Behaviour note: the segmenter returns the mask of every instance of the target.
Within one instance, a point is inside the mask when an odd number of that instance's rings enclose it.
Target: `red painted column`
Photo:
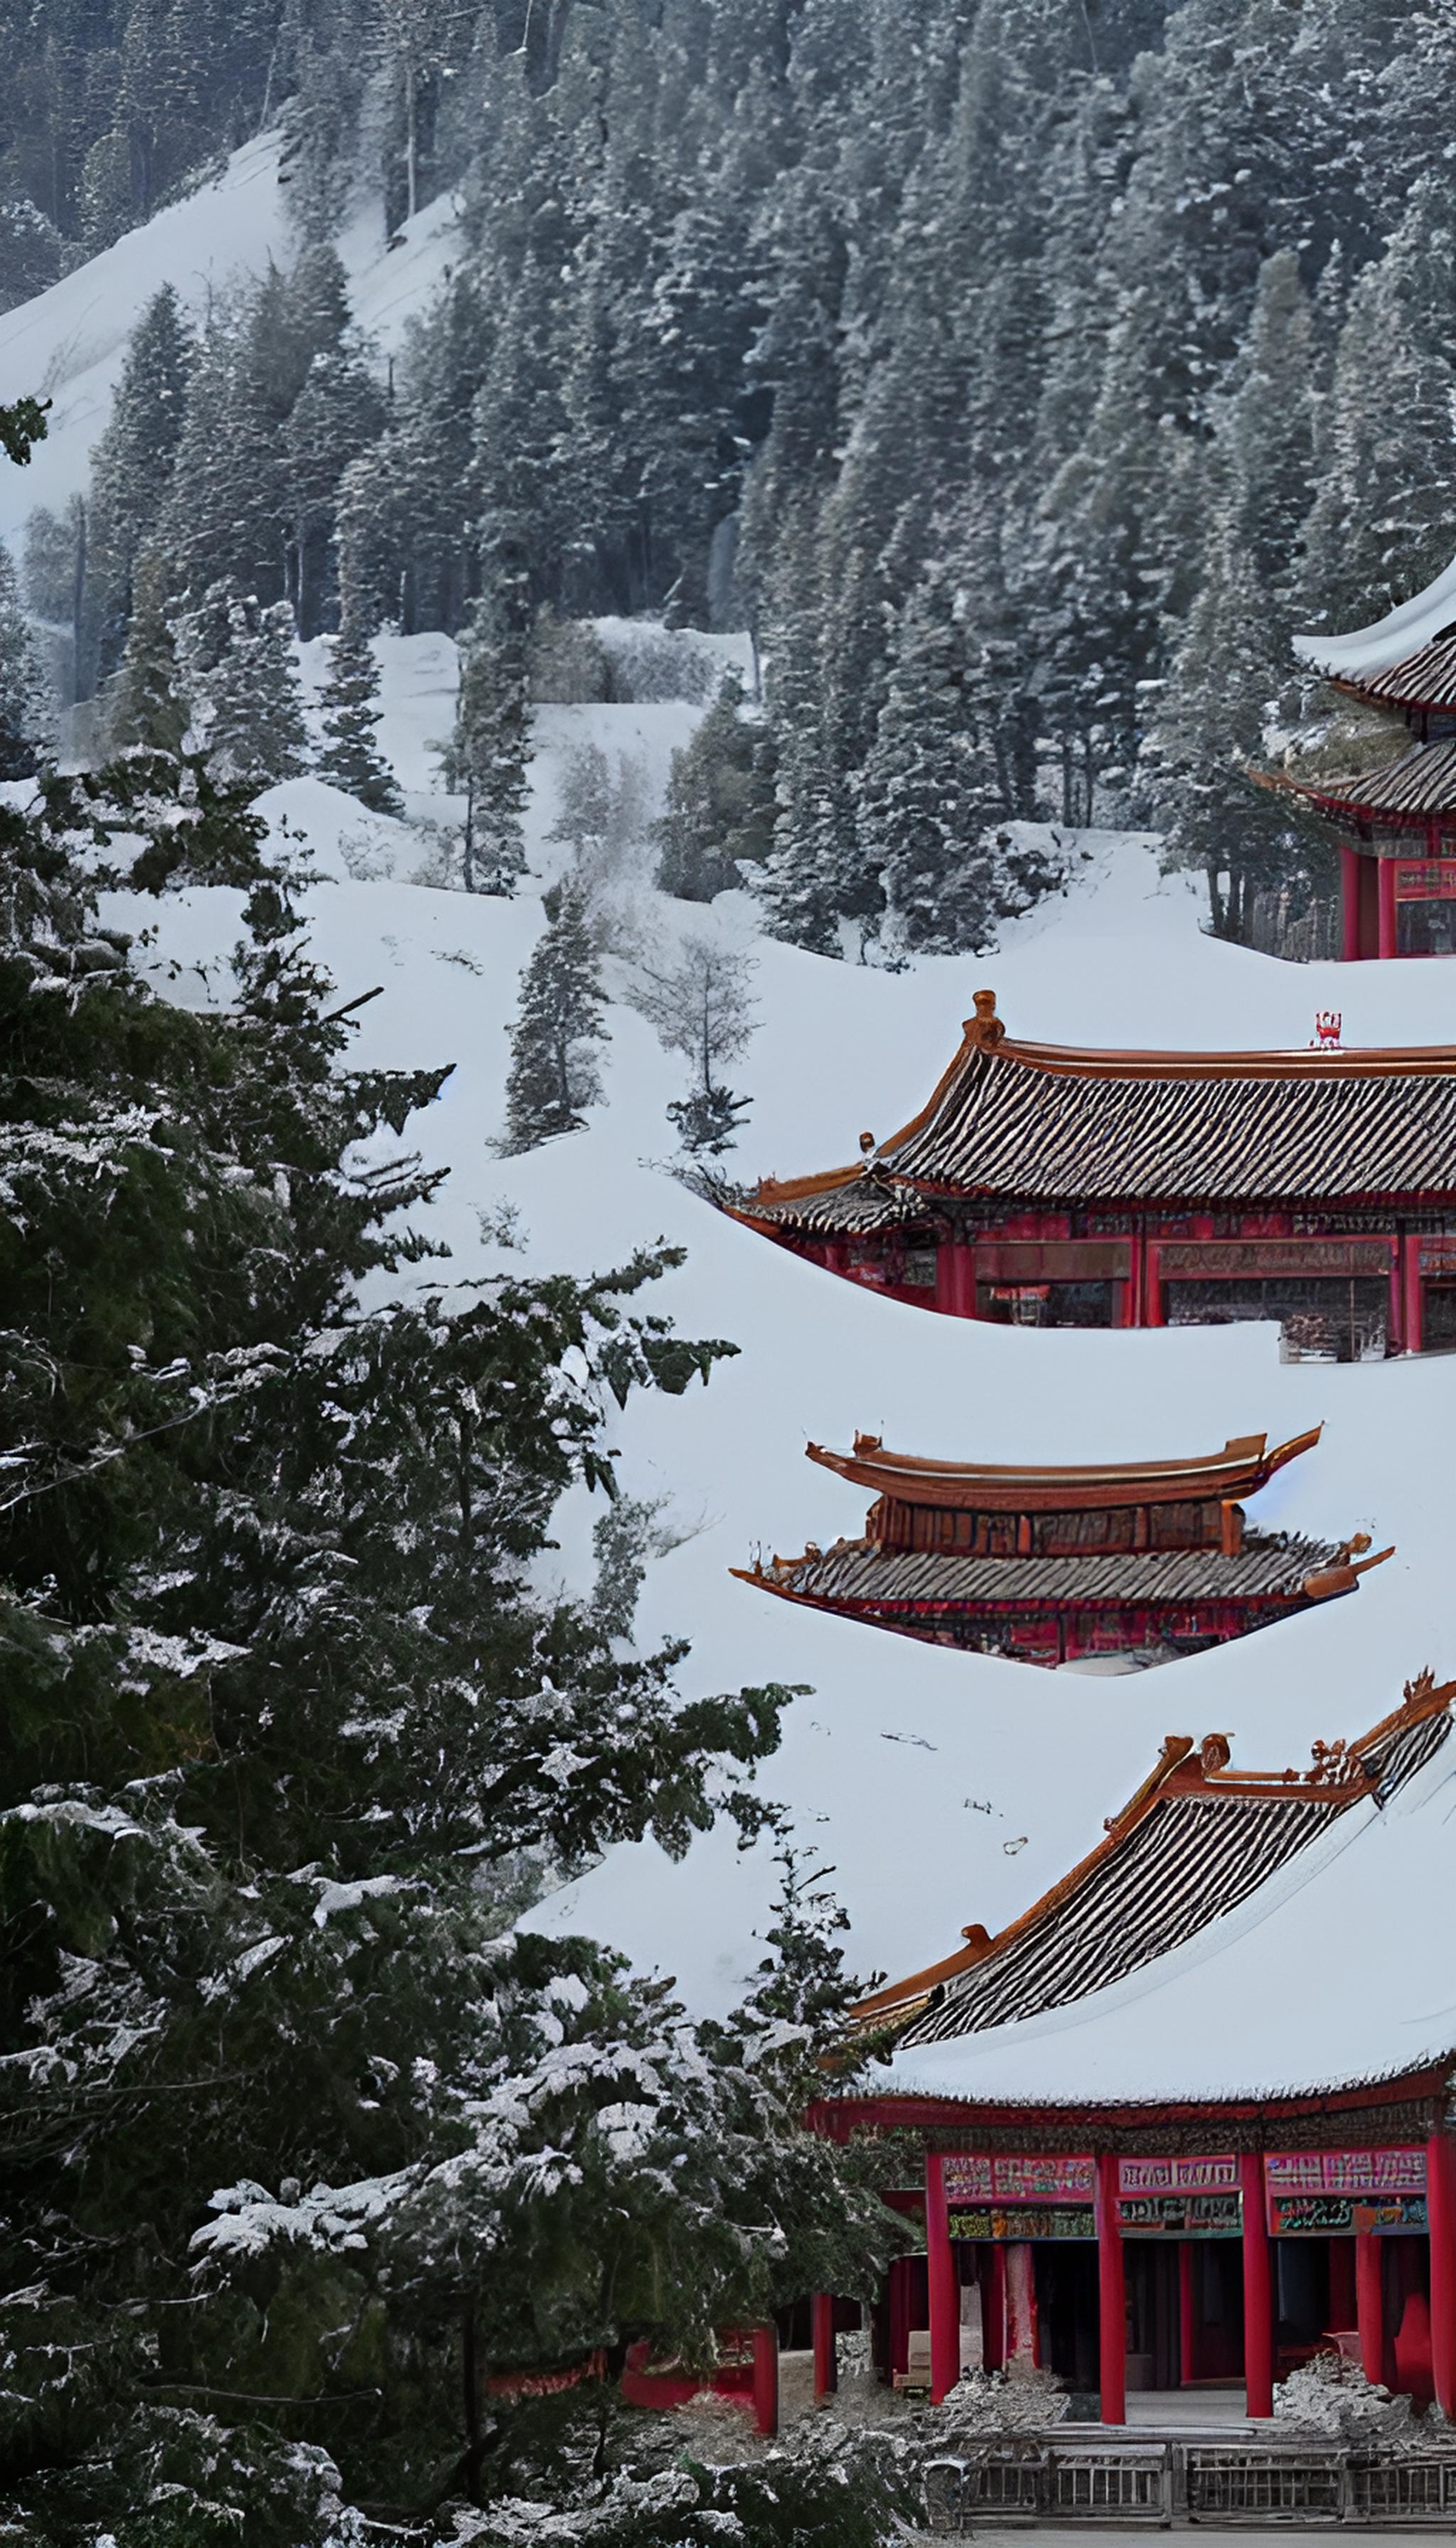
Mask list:
[[[983,2305],[983,2359],[986,2370],[998,2370],[1004,2367],[1007,2349],[1006,2328],[1006,2252],[1004,2246],[998,2243],[991,2248],[987,2295]]]
[[[1118,2219],[1119,2167],[1117,2153],[1103,2153],[1098,2157],[1096,2218],[1099,2283],[1100,2413],[1103,2424],[1120,2425],[1126,2422],[1126,2362],[1127,2340],[1125,2257]]]
[[[1247,2415],[1251,2418],[1271,2417],[1273,2411],[1273,2320],[1271,2259],[1267,2225],[1262,2154],[1249,2152],[1240,2158],[1244,2325],[1244,2370]]]
[[[1193,2241],[1185,2239],[1179,2243],[1179,2379],[1182,2386],[1190,2385],[1197,2378],[1197,2353],[1194,2279],[1195,2246]]]
[[[1421,1351],[1423,1343],[1423,1300],[1420,1276],[1420,1238],[1418,1233],[1406,1233],[1400,1240],[1403,1270],[1405,1311],[1404,1331],[1406,1350],[1413,1352]]]
[[[957,1242],[955,1251],[955,1291],[956,1316],[972,1320],[977,1316],[975,1284],[974,1247],[972,1242]]]
[[[1130,1262],[1128,1278],[1118,1286],[1118,1300],[1115,1323],[1126,1328],[1139,1327],[1143,1324],[1144,1239],[1141,1228],[1135,1228],[1130,1235]]]
[[[956,2262],[949,2231],[943,2153],[928,2151],[926,2157],[926,2225],[931,2363],[931,2404],[939,2405],[959,2380],[959,2319]]]
[[[1166,1323],[1161,1273],[1160,1247],[1156,1239],[1148,1238],[1145,1243],[1144,1286],[1145,1305],[1144,1321],[1149,1328],[1161,1327]]]
[[[1431,2357],[1436,2402],[1447,2418],[1456,2416],[1456,2145],[1443,2132],[1436,2132],[1427,2141],[1427,2194],[1429,2238]]]
[[[754,2329],[753,2397],[756,2426],[761,2433],[771,2437],[776,2434],[778,2423],[778,2347],[776,2327],[772,2324]]]
[[[1378,953],[1381,958],[1396,957],[1399,953],[1398,928],[1398,908],[1396,898],[1396,861],[1390,858],[1380,858],[1377,863],[1379,936]]]
[[[814,2393],[816,2402],[825,2400],[837,2390],[837,2355],[834,2326],[834,2300],[830,2294],[814,2294],[811,2301],[811,2318],[814,2363]]]
[[[1382,2261],[1380,2241],[1373,2233],[1357,2233],[1355,2245],[1356,2321],[1359,2331],[1362,2367],[1366,2378],[1376,2385],[1385,2381],[1386,2344],[1384,2315]]]
[[[1359,856],[1349,845],[1342,843],[1339,850],[1341,885],[1342,961],[1358,960],[1360,956],[1360,917],[1361,864]]]

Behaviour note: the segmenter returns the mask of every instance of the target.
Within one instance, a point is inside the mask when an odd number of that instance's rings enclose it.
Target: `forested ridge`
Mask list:
[[[1287,641],[1293,626],[1369,618],[1444,565],[1450,544],[1453,274],[1445,121],[1456,36],[1447,10],[1337,0],[864,0],[469,7],[396,0],[382,7],[229,11],[121,9],[10,22],[6,172],[16,224],[53,226],[53,259],[104,239],[210,150],[280,116],[303,262],[218,313],[199,343],[152,311],[100,460],[80,600],[76,525],[41,525],[33,598],[75,625],[79,695],[144,668],[219,577],[263,610],[286,599],[299,628],[448,628],[476,663],[464,763],[478,779],[488,881],[511,877],[533,663],[552,621],[624,610],[752,627],[765,669],[767,719],[755,732],[754,876],[777,932],[831,953],[982,945],[1050,879],[1055,851],[1007,828],[1018,817],[1153,821],[1210,877],[1216,923],[1237,932],[1242,898],[1270,875],[1319,881],[1320,855],[1239,773],[1270,719],[1298,715]],[[463,202],[461,254],[391,377],[351,335],[328,243],[360,184],[382,185],[388,225],[447,185]],[[157,740],[132,704],[118,735]]]

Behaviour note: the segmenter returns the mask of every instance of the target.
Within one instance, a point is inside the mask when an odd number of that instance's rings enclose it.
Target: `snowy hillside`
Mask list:
[[[963,1923],[1009,1918],[1082,1852],[1149,1766],[1164,1732],[1231,1729],[1241,1758],[1263,1768],[1304,1760],[1312,1740],[1361,1730],[1394,1700],[1405,1674],[1456,1660],[1456,1618],[1448,1589],[1443,1455],[1456,1413],[1456,1360],[1375,1368],[1281,1368],[1273,1328],[1044,1335],[942,1320],[820,1275],[716,1216],[664,1169],[681,1071],[630,1006],[612,1007],[604,1103],[586,1134],[506,1163],[494,1157],[518,973],[543,923],[536,881],[507,903],[414,883],[453,805],[438,792],[436,752],[454,713],[455,643],[431,635],[382,638],[387,743],[412,820],[398,826],[305,778],[267,799],[292,857],[324,872],[308,901],[318,949],[346,998],[384,986],[361,1015],[355,1051],[362,1064],[457,1064],[438,1104],[411,1134],[451,1177],[424,1222],[450,1245],[453,1280],[505,1266],[602,1268],[662,1234],[689,1250],[660,1301],[684,1330],[733,1338],[742,1352],[682,1401],[637,1401],[617,1426],[623,1491],[656,1501],[679,1545],[649,1572],[639,1635],[689,1635],[688,1690],[774,1680],[808,1684],[764,1780],[828,1866],[854,1924],[849,1952],[860,1970],[905,1970],[950,1948]],[[1104,1679],[955,1656],[776,1603],[729,1577],[758,1546],[786,1553],[861,1527],[864,1500],[805,1464],[802,1445],[872,1428],[894,1446],[950,1458],[1102,1460],[1201,1452],[1241,1431],[1287,1435],[1322,1418],[1325,1441],[1259,1502],[1258,1521],[1334,1538],[1367,1526],[1400,1551],[1351,1600],[1153,1675]],[[1050,1041],[1194,1047],[1307,1044],[1317,1006],[1341,1007],[1348,1044],[1456,1041],[1456,974],[1444,966],[1286,966],[1206,938],[1191,885],[1159,881],[1151,846],[1137,838],[1084,835],[1068,888],[1011,929],[994,958],[930,959],[891,975],[759,940],[754,1044],[732,1077],[754,1100],[731,1171],[793,1173],[855,1156],[862,1129],[882,1138],[916,1110],[953,1052],[974,989],[990,982],[1014,1034]],[[238,151],[224,176],[0,322],[6,380],[52,395],[51,434],[26,473],[0,465],[0,531],[81,488],[132,321],[167,278],[193,307],[283,250],[274,141]],[[620,1851],[535,1917],[590,1928],[714,2007],[736,1990],[772,1894],[773,1865],[717,1832],[675,1867],[652,1845]],[[588,741],[640,771],[649,815],[698,705],[659,700],[538,709],[525,845],[538,880],[566,856],[549,838],[570,751]],[[442,197],[387,251],[377,213],[362,213],[341,243],[358,319],[388,348],[450,263],[455,209]],[[179,997],[217,996],[236,915],[231,896],[202,892],[119,915],[157,932],[156,966],[182,963]],[[704,919],[654,894],[643,851],[616,886],[616,989],[632,952]],[[561,1572],[578,1587],[590,1581],[592,1505],[581,1496],[560,1516]],[[738,894],[716,905],[711,925],[740,946],[755,939],[754,907]],[[718,654],[748,670],[746,640],[723,639]]]
[[[85,488],[91,452],[106,424],[131,330],[152,294],[169,282],[194,319],[238,281],[263,272],[270,259],[287,266],[295,252],[278,178],[279,137],[269,132],[235,152],[215,182],[159,213],[41,295],[0,317],[0,377],[8,396],[28,394],[51,400],[47,436],[23,472],[0,458],[0,535],[15,549],[29,511],[42,504],[56,510]],[[337,244],[350,280],[353,314],[386,358],[397,349],[408,318],[419,311],[447,268],[457,210],[448,194],[419,212],[387,248],[378,203],[364,202]]]
[[[510,1162],[494,1158],[517,973],[543,921],[533,892],[507,903],[346,874],[309,897],[317,945],[345,997],[384,984],[362,1016],[356,1052],[364,1064],[457,1063],[440,1101],[413,1133],[450,1180],[426,1224],[449,1243],[456,1278],[509,1266],[600,1268],[661,1234],[688,1248],[687,1266],[659,1288],[682,1329],[731,1337],[742,1352],[682,1400],[637,1400],[616,1427],[623,1491],[656,1500],[682,1543],[649,1571],[638,1633],[692,1638],[682,1685],[695,1692],[774,1679],[810,1684],[763,1780],[836,1875],[858,1969],[907,1970],[951,1947],[964,1922],[1010,1918],[1082,1853],[1147,1769],[1166,1731],[1231,1730],[1239,1757],[1262,1769],[1303,1762],[1314,1739],[1361,1731],[1392,1703],[1406,1675],[1456,1656],[1442,1473],[1456,1409],[1456,1359],[1370,1367],[1281,1367],[1274,1327],[1045,1334],[951,1321],[866,1294],[799,1263],[712,1212],[660,1167],[672,1144],[663,1114],[680,1074],[634,1010],[612,1008],[604,1104],[587,1132]],[[1363,1525],[1399,1550],[1352,1599],[1156,1673],[1108,1679],[957,1656],[777,1603],[729,1577],[757,1545],[787,1552],[861,1527],[864,1500],[803,1461],[806,1438],[844,1442],[857,1425],[937,1457],[1107,1459],[1199,1452],[1249,1429],[1285,1436],[1323,1419],[1324,1442],[1259,1500],[1259,1523],[1338,1536]],[[791,1173],[853,1155],[863,1126],[884,1135],[916,1109],[954,1048],[974,988],[989,980],[1015,1032],[1049,1040],[1176,1046],[1306,1044],[1316,1005],[1342,1005],[1348,1043],[1456,1039],[1456,981],[1445,967],[1285,966],[1207,940],[1190,889],[1160,880],[1147,843],[1093,837],[1078,882],[1014,930],[994,959],[929,962],[894,976],[759,942],[759,1034],[735,1077],[755,1102],[732,1168]],[[751,1962],[774,1885],[770,1859],[715,1832],[674,1866],[653,1844],[624,1849],[534,1915],[538,1923],[589,1928],[677,1978],[693,2003],[722,2006]],[[234,921],[231,897],[208,892],[162,907],[158,957],[216,961]],[[357,809],[310,783],[279,793],[313,856],[362,828]],[[580,1495],[560,1516],[561,1571],[575,1585],[590,1582],[592,1502]],[[644,893],[641,912],[665,930],[701,916]],[[518,1216],[514,1255],[491,1237],[507,1206]],[[734,896],[713,917],[741,933],[747,912]],[[392,683],[410,716],[407,641]]]

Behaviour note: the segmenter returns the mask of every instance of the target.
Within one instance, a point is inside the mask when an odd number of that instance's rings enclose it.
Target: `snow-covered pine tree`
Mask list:
[[[956,594],[943,574],[924,577],[899,620],[889,673],[887,694],[860,785],[859,822],[863,854],[882,874],[886,908],[884,938],[890,953],[980,951],[992,943],[1000,911],[994,827],[1005,818],[993,756],[975,727],[966,699],[964,651]]]
[[[772,847],[774,811],[773,731],[744,717],[742,681],[732,672],[724,678],[718,696],[687,742],[673,754],[664,813],[654,827],[659,849],[657,883],[664,893],[702,903],[740,884],[739,860],[760,866]]]
[[[190,711],[192,730],[219,778],[255,794],[307,768],[308,743],[295,651],[293,614],[285,602],[266,605],[227,581],[211,585],[196,607],[183,613],[175,625],[179,678]]]
[[[139,747],[180,756],[188,724],[188,709],[182,691],[166,560],[154,547],[140,550],[133,567],[132,608],[121,662],[105,692],[105,735],[107,750],[115,754]]]
[[[1423,587],[1450,562],[1452,521],[1456,516],[1456,367],[1451,350],[1450,315],[1456,308],[1456,237],[1444,179],[1422,179],[1382,256],[1364,269],[1352,289],[1338,347],[1327,416],[1320,432],[1321,478],[1306,524],[1304,601],[1307,614],[1334,627],[1362,624]]]
[[[521,976],[519,1009],[509,1029],[511,1059],[507,1078],[505,1128],[500,1149],[507,1155],[533,1148],[548,1139],[583,1128],[583,1110],[601,1101],[598,1053],[606,1036],[602,1015],[604,1001],[585,895],[577,882],[567,879],[542,896],[548,924]]]
[[[42,659],[21,596],[18,578],[8,550],[0,542],[0,779],[31,778],[53,746],[53,715]]]
[[[385,400],[361,358],[351,348],[329,348],[315,354],[284,428],[288,455],[288,499],[291,516],[289,585],[301,638],[310,639],[329,623],[339,594],[336,539],[339,491],[345,471],[376,444],[385,420]]]
[[[121,660],[134,605],[134,585],[138,555],[150,540],[167,495],[185,417],[194,344],[173,286],[167,283],[145,307],[132,334],[110,418],[93,455],[85,659],[78,667],[78,696],[88,696],[115,672]]]
[[[34,818],[0,808],[9,892],[0,908],[0,1058],[21,1093],[8,1172],[24,1215],[1,1226],[6,1492],[0,1506],[0,1638],[7,1674],[7,1741],[0,1763],[1,2268],[22,2298],[8,2320],[4,2515],[22,2536],[122,2539],[159,2502],[178,2540],[250,2523],[265,2548],[319,2548],[346,2535],[339,2496],[389,2521],[495,2497],[578,2486],[574,2396],[521,2422],[494,2417],[487,2375],[525,2364],[574,2369],[639,2331],[702,2359],[715,2326],[754,2319],[805,2288],[863,2289],[895,2236],[865,2161],[800,2129],[846,1992],[827,1911],[793,1877],[756,1988],[733,2020],[698,2026],[588,1942],[512,1932],[511,1917],[550,1871],[648,1830],[678,1853],[726,1792],[746,1831],[767,1819],[741,1774],[775,1742],[780,1690],[680,1702],[667,1654],[623,1653],[590,1606],[530,1590],[556,1500],[575,1481],[606,1483],[603,1397],[704,1377],[723,1346],[681,1338],[634,1301],[663,1258],[597,1280],[442,1287],[361,1313],[359,1283],[418,1254],[397,1216],[429,1186],[409,1162],[352,1175],[354,1145],[429,1102],[443,1078],[350,1073],[333,989],[313,968],[248,819],[192,774],[137,762],[96,778],[46,781]],[[201,1014],[168,1006],[103,929],[68,845],[101,836],[134,885],[176,874],[249,889],[232,1004]],[[589,2392],[596,2483],[609,2485],[633,2438]]]
[[[510,895],[525,868],[522,818],[526,794],[528,641],[490,597],[478,601],[462,639],[455,729],[443,763],[447,785],[466,798],[462,843],[466,890]]]
[[[330,642],[329,676],[319,697],[324,739],[317,763],[318,774],[375,811],[401,817],[405,802],[393,772],[378,746],[377,732],[381,719],[378,671],[371,642],[357,615],[346,606],[339,632]]]

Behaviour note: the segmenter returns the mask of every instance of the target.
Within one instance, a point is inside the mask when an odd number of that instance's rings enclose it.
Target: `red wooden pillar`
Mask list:
[[[771,2323],[754,2329],[753,2397],[756,2427],[761,2433],[771,2437],[776,2434],[778,2425],[778,2347],[776,2327]]]
[[[1240,2157],[1244,2324],[1244,2370],[1247,2415],[1251,2418],[1271,2417],[1273,2411],[1273,2324],[1271,2260],[1265,2204],[1263,2159],[1261,2153],[1248,2153]]]
[[[1126,2365],[1127,2335],[1125,2259],[1119,2224],[1119,2161],[1116,2153],[1102,2153],[1097,2160],[1097,2205],[1096,2218],[1099,2281],[1100,2416],[1103,2424],[1120,2425],[1126,2422]]]
[[[1115,1311],[1115,1324],[1126,1328],[1139,1327],[1143,1322],[1144,1239],[1140,1228],[1134,1228],[1129,1240],[1130,1254],[1128,1278],[1118,1284]]]
[[[1150,1328],[1163,1326],[1166,1322],[1161,1275],[1160,1247],[1156,1239],[1148,1238],[1145,1242],[1144,1271],[1144,1323]]]
[[[987,2371],[1003,2369],[1006,2357],[1006,2249],[998,2243],[991,2247],[985,2297],[983,2301],[983,2363]]]
[[[1342,960],[1358,960],[1361,953],[1360,938],[1361,865],[1359,854],[1347,844],[1340,843]]]
[[[1386,2345],[1381,2245],[1377,2236],[1370,2232],[1356,2233],[1355,2248],[1356,2319],[1359,2332],[1362,2366],[1366,2379],[1376,2385],[1385,2381]]]
[[[1181,2387],[1190,2385],[1197,2378],[1197,2354],[1194,2274],[1195,2246],[1193,2241],[1185,2239],[1179,2242],[1179,2378]]]
[[[1380,858],[1377,862],[1378,905],[1378,953],[1381,959],[1399,956],[1398,909],[1396,897],[1396,861],[1392,858]]]
[[[943,1239],[937,1247],[935,1308],[943,1314],[973,1319],[976,1315],[973,1243]]]
[[[1423,1301],[1420,1276],[1420,1238],[1418,1233],[1405,1233],[1400,1240],[1404,1291],[1404,1337],[1406,1349],[1412,1352],[1421,1351],[1423,1343]]]
[[[950,2238],[943,2153],[928,2150],[926,2157],[926,2224],[929,2317],[931,2347],[931,2404],[940,2405],[959,2378],[959,2330],[958,2282],[955,2252]]]
[[[814,2365],[814,2392],[816,2403],[825,2400],[837,2390],[837,2355],[834,2324],[834,2298],[827,2294],[814,2294],[811,2303],[811,2318]]]
[[[1436,2402],[1448,2419],[1456,2415],[1456,2144],[1439,2130],[1427,2141],[1427,2193],[1429,2239],[1431,2362]]]

